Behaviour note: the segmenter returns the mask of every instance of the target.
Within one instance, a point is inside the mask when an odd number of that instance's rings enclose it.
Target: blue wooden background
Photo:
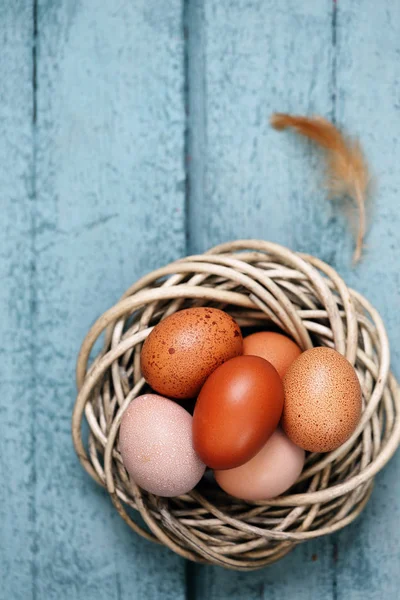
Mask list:
[[[386,320],[392,345],[394,371],[400,376],[400,205],[400,3],[392,0],[203,0],[0,0],[0,420],[0,598],[14,600],[104,600],[141,599],[170,600],[398,599],[400,586],[400,455],[379,475],[373,497],[361,518],[341,533],[301,546],[283,561],[257,573],[238,574],[211,567],[193,566],[166,550],[135,537],[117,515],[106,495],[83,473],[71,448],[70,417],[75,394],[74,361],[81,341],[90,324],[140,275],[186,253],[200,252],[214,244],[234,238],[252,237],[269,239],[318,256],[335,266],[348,282],[373,300]],[[360,137],[376,178],[365,256],[356,270],[351,267],[352,239],[341,211],[324,198],[318,159],[311,146],[269,129],[269,115],[274,110],[326,115]]]

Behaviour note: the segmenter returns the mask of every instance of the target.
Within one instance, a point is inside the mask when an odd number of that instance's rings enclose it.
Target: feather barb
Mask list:
[[[280,131],[290,128],[299,134],[311,140],[325,150],[327,166],[327,186],[331,196],[347,196],[355,202],[358,210],[359,223],[353,262],[358,262],[361,258],[364,239],[366,231],[366,199],[369,181],[368,167],[361,147],[358,141],[345,137],[332,123],[321,117],[310,117],[296,116],[280,113],[274,113],[271,118],[271,126]]]

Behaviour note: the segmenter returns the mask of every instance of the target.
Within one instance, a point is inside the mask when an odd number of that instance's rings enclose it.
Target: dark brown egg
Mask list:
[[[216,368],[229,359],[242,354],[243,340],[239,326],[231,316],[220,310],[206,307],[184,309],[168,317],[156,326],[145,341],[141,354],[141,367],[143,376],[151,387],[160,394],[175,398],[191,398],[197,395],[206,379]]]
[[[229,469],[240,466],[257,454],[275,430],[280,420],[284,401],[283,384],[275,368],[264,359],[254,356],[240,356],[230,360],[215,370],[205,383],[198,397],[193,418],[193,446],[203,462],[213,469]]]

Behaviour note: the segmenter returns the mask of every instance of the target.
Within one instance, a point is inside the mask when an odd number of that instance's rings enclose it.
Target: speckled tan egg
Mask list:
[[[353,433],[360,419],[362,406],[362,395],[359,380],[353,367],[345,357],[333,349],[322,347],[316,347],[302,353],[290,366],[283,380],[285,397],[282,421],[282,426],[286,434],[295,444],[308,451],[317,452],[329,452],[341,446]]]
[[[178,399],[195,397],[210,374],[219,366],[228,360],[241,354],[243,346],[243,340],[240,328],[234,319],[226,313],[214,308],[200,307],[182,310],[175,313],[159,323],[150,334],[144,343],[141,354],[141,367],[142,373],[147,382],[154,390],[163,395]]]
[[[119,435],[119,447],[124,465],[134,482],[147,491],[160,496],[167,497],[179,496],[192,490],[200,480],[204,473],[206,468],[193,448],[192,437],[192,416],[183,408],[173,401],[155,394],[145,394],[133,400],[124,413],[122,418]]]

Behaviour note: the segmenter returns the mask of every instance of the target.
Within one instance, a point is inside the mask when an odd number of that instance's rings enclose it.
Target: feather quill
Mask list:
[[[271,118],[271,125],[277,130],[284,130],[290,127],[297,133],[313,141],[325,150],[327,165],[327,186],[331,196],[347,196],[355,202],[358,210],[358,230],[354,255],[354,262],[358,262],[361,257],[366,228],[366,199],[369,181],[368,167],[364,157],[362,149],[358,141],[344,136],[332,123],[321,117],[311,117],[295,116],[279,113],[274,113]]]

